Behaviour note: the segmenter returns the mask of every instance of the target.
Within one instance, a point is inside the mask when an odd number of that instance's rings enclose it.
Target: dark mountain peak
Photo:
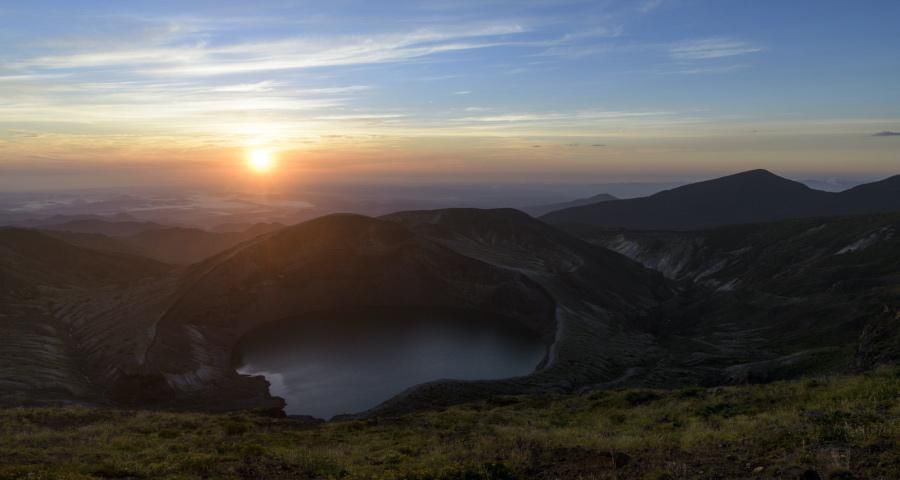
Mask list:
[[[344,258],[362,254],[379,255],[385,251],[405,244],[414,235],[401,224],[352,213],[335,213],[280,229],[270,234],[256,237],[190,266],[186,277],[190,283],[210,274],[212,270],[227,265],[254,264],[256,268],[275,269],[277,265],[290,265],[301,264],[312,259],[323,260],[327,257]]]
[[[752,169],[747,171],[739,172],[722,178],[735,177],[744,177],[767,178],[775,177],[779,178],[783,178],[766,169]]]
[[[721,193],[742,194],[748,190],[769,189],[788,189],[800,191],[812,190],[802,183],[779,176],[765,169],[755,169],[682,186],[660,193],[673,192],[681,192],[693,190],[704,190],[715,187],[726,189]]]
[[[802,183],[784,178],[764,169],[755,169],[709,180],[690,184],[657,193],[648,197],[599,203],[552,212],[542,218],[551,223],[586,224],[617,228],[676,230],[704,228],[720,225],[750,223],[820,214],[822,207],[834,194],[811,189]]]
[[[657,193],[644,199],[664,198],[666,202],[686,202],[685,207],[696,208],[719,208],[714,204],[724,204],[749,210],[771,207],[778,207],[784,202],[807,202],[825,192],[811,189],[802,183],[781,177],[767,170],[757,169],[686,185]],[[638,201],[643,199],[632,199]]]
[[[750,182],[773,183],[787,184],[809,188],[800,182],[789,179],[778,175],[766,169],[753,169],[722,178],[728,178],[735,180]]]
[[[278,252],[282,258],[291,258],[299,244],[311,248],[336,249],[346,248],[359,250],[374,249],[401,242],[412,235],[404,227],[395,223],[354,213],[335,213],[281,229],[270,235],[264,235],[246,245],[247,249],[261,247],[272,252]]]
[[[709,180],[705,182],[700,182],[698,183],[715,182],[775,182],[795,184],[800,184],[798,182],[782,177],[766,169],[753,169]]]
[[[795,218],[860,214],[896,211],[900,209],[900,174],[877,182],[861,185],[840,193],[832,193],[810,188],[803,183],[784,178],[764,169],[755,169],[701,182],[686,185],[646,197],[602,203],[554,211],[541,218],[546,221],[557,224],[576,224],[628,229],[659,230],[687,230],[734,224],[758,223]]]
[[[438,231],[471,237],[478,237],[482,242],[490,237],[494,240],[533,237],[547,239],[558,236],[561,232],[519,210],[508,208],[487,209],[467,208],[452,208],[446,209],[398,212],[380,218],[398,223],[415,232],[429,232],[433,234]]]
[[[585,201],[596,202],[617,200],[619,197],[606,193],[600,193],[586,198]]]

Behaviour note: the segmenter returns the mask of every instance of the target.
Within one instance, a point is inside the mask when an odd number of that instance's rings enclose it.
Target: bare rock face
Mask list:
[[[131,292],[140,291],[143,285],[153,284],[170,275],[170,267],[147,259],[127,255],[102,253],[78,248],[36,231],[0,228],[0,339],[0,405],[90,403],[103,403],[109,400],[102,385],[109,375],[133,363],[136,344],[140,343],[142,330],[136,317],[112,315],[128,298]],[[105,309],[107,322],[97,313]]]

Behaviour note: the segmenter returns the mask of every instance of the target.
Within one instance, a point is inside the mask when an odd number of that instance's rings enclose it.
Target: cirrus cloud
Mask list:
[[[680,60],[700,60],[722,58],[759,52],[763,50],[762,47],[748,42],[721,37],[711,38],[679,42],[674,44],[669,47],[669,54],[673,59]]]

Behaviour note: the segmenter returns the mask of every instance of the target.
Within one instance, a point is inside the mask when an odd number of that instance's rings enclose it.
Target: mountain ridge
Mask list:
[[[613,201],[555,211],[540,217],[551,224],[578,224],[629,229],[652,230],[692,230],[724,225],[756,223],[787,219],[820,216],[875,213],[900,210],[900,175],[887,178],[881,181],[860,185],[842,192],[827,192],[813,189],[799,182],[781,177],[767,170],[757,169],[682,186],[645,197]]]
[[[617,200],[619,197],[606,193],[600,193],[592,196],[568,201],[542,205],[535,205],[523,207],[519,209],[534,217],[539,217],[550,212],[567,208],[593,204],[608,201]]]

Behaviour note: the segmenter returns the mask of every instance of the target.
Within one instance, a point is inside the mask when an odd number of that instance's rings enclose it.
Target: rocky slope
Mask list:
[[[760,353],[758,360],[728,367],[729,380],[778,378],[823,368],[868,368],[881,363],[895,363],[900,356],[900,322],[900,214],[877,215],[796,220],[775,223],[725,227],[697,232],[612,231],[580,226],[573,231],[592,242],[617,251],[689,286],[676,303],[665,305],[659,315],[668,320],[660,331],[675,338],[705,338],[705,344],[727,334],[747,339],[746,356]],[[691,346],[697,350],[698,366],[702,346]]]
[[[0,230],[0,339],[0,404],[18,404],[68,402],[102,402],[107,400],[104,388],[98,384],[95,367],[111,369],[128,363],[128,345],[138,340],[143,329],[136,326],[136,317],[131,309],[143,304],[148,297],[146,285],[157,282],[169,275],[169,267],[141,257],[96,252],[75,247],[35,231],[6,228]],[[106,321],[99,321],[103,304],[116,306],[123,315],[106,314]],[[139,303],[132,303],[133,297],[140,297]]]

